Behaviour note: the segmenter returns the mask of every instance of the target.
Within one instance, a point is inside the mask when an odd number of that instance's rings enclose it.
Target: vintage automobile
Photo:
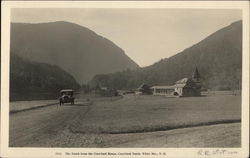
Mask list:
[[[74,90],[70,89],[65,89],[60,91],[60,95],[59,99],[60,105],[65,103],[69,103],[74,104],[74,102],[75,98],[73,97],[74,93]]]

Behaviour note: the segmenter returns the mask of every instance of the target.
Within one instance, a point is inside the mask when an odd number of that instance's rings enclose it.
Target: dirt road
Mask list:
[[[10,117],[10,139],[9,137],[10,142],[9,146],[31,146],[28,144],[37,144],[38,147],[40,142],[44,142],[55,137],[69,125],[71,121],[81,113],[87,111],[88,107],[87,105],[83,104],[69,105],[71,104],[66,104],[62,106],[56,105],[39,109],[13,114]]]

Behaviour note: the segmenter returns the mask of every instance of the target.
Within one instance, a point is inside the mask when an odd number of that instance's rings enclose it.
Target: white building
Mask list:
[[[153,95],[157,95],[174,96],[200,96],[201,94],[200,73],[199,75],[199,73],[197,68],[196,68],[192,76],[192,78],[184,78],[180,80],[176,81],[175,85],[169,86],[155,86],[151,87],[152,91],[153,91]]]

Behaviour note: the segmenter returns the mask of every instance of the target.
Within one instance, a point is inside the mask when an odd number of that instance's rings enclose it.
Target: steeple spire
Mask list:
[[[192,79],[197,82],[198,81],[200,80],[200,76],[201,77],[199,72],[198,71],[197,67],[195,67],[195,70],[192,75]]]

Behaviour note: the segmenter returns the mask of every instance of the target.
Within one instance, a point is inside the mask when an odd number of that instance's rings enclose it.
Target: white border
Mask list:
[[[10,9],[13,8],[184,8],[215,9],[241,9],[243,14],[243,57],[242,102],[242,148],[221,148],[230,151],[235,151],[239,154],[233,155],[211,155],[205,157],[248,157],[249,151],[249,77],[249,2],[245,1],[192,1],[153,1],[103,1],[62,1],[47,1],[49,2],[41,1],[4,1],[2,3],[1,40],[2,38],[1,57],[1,106],[1,151],[2,157],[61,157],[55,155],[55,152],[90,152],[110,152],[114,151],[127,152],[143,151],[150,152],[166,152],[168,157],[198,157],[197,153],[199,149],[207,150],[212,152],[212,151],[220,148],[8,148],[9,128],[9,76],[9,62],[10,28]],[[126,156],[118,156],[121,157],[128,157]],[[63,157],[67,157],[64,154]],[[92,157],[98,157],[97,155]],[[142,157],[148,157],[147,155]]]

